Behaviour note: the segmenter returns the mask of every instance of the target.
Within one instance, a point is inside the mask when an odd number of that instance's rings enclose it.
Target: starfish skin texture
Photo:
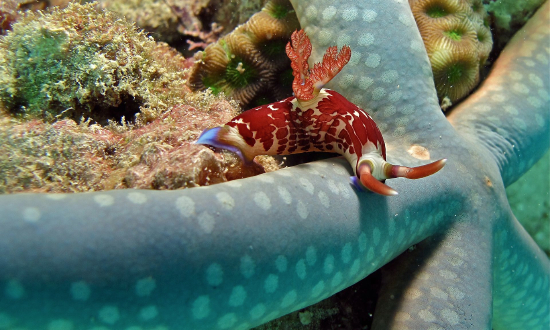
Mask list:
[[[392,180],[389,184],[401,193],[391,198],[354,190],[348,180],[353,171],[343,158],[328,159],[213,186],[173,191],[126,190],[72,194],[25,194],[0,196],[0,326],[10,329],[247,329],[317,302],[353,284],[385,265],[382,286],[372,329],[547,329],[550,325],[550,262],[512,215],[503,188],[516,180],[547,151],[550,140],[549,5],[547,1],[503,52],[485,83],[445,118],[439,109],[428,59],[406,0],[362,2],[292,1],[303,28],[310,37],[315,53],[333,44],[348,44],[353,52],[350,62],[328,86],[370,113],[385,137],[388,161],[415,166],[444,157],[449,159],[442,171],[421,180]]]

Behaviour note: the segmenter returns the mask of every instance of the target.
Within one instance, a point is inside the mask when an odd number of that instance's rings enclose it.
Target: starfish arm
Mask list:
[[[493,66],[491,74],[476,93],[452,111],[449,119],[459,132],[487,148],[492,154],[498,164],[506,186],[514,182],[547,151],[550,143],[550,77],[548,66],[550,46],[550,2],[546,2],[535,15],[512,39]]]
[[[492,234],[485,221],[454,223],[444,232],[433,235],[404,253],[382,268],[382,286],[373,325],[373,330],[416,329],[428,329],[439,326],[445,329],[480,329],[491,330],[492,300]],[[480,245],[471,245],[471,241],[479,241]]]
[[[520,330],[525,329],[542,330],[550,328],[550,268],[550,262],[548,258],[534,242],[522,226],[511,213],[503,216],[503,223],[495,229],[495,249],[500,252],[494,255],[494,272],[493,309],[494,319],[493,326],[495,330]]]
[[[173,191],[122,190],[84,194],[39,195],[33,194],[3,196],[0,200],[0,284],[3,289],[0,299],[0,310],[15,320],[24,320],[26,313],[33,312],[33,317],[21,322],[33,329],[57,319],[69,320],[77,328],[87,328],[90,320],[126,327],[144,322],[140,315],[152,315],[154,310],[162,314],[164,326],[176,329],[215,329],[221,326],[234,328],[243,322],[252,327],[319,301],[355,283],[431,233],[430,227],[457,211],[445,205],[456,197],[450,194],[426,204],[421,203],[424,195],[416,194],[407,198],[394,197],[394,201],[383,208],[385,197],[372,195],[370,199],[359,199],[348,181],[350,167],[344,159],[337,158],[301,165],[243,180],[206,187]],[[418,212],[428,207],[442,215],[427,220]],[[140,314],[140,308],[151,307]],[[40,312],[45,304],[48,312]]]

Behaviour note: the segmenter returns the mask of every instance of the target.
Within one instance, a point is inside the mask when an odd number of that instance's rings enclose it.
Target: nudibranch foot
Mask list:
[[[217,148],[224,149],[233,152],[238,155],[243,162],[246,166],[252,165],[253,160],[248,158],[242,153],[241,149],[228,142],[225,142],[223,136],[228,135],[224,133],[226,133],[227,129],[226,127],[217,127],[209,129],[205,129],[201,134],[195,144],[200,144],[213,146]]]

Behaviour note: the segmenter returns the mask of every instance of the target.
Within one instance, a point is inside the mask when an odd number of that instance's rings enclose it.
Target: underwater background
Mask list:
[[[289,1],[169,0],[148,0],[83,2],[6,0],[0,6],[0,198],[26,193],[52,194],[79,193],[124,189],[179,190],[219,184],[272,172],[331,155],[260,156],[248,167],[234,153],[194,144],[203,130],[224,124],[243,111],[292,96],[293,73],[284,49],[291,35],[305,21],[338,14],[344,22],[360,16],[365,25],[377,21],[378,12],[367,9],[360,14],[349,8],[339,9],[330,6],[318,13],[309,7],[300,21]],[[491,68],[510,39],[532,17],[544,1],[408,1],[423,43],[431,66],[422,70],[433,75],[440,110],[448,115],[470,97],[491,72]],[[70,291],[75,304],[64,301],[56,306],[57,295],[42,289],[49,282],[56,293],[60,283],[46,277],[45,282],[23,284],[16,276],[27,277],[13,269],[23,269],[25,261],[5,258],[0,265],[11,265],[0,272],[0,330],[109,330],[161,330],[185,328],[186,318],[167,320],[160,310],[163,304],[98,304],[88,308],[78,305],[90,297],[90,282],[73,280]],[[217,328],[247,328],[260,324],[257,329],[371,329],[383,275],[373,268],[370,276],[354,285],[339,284],[336,294],[309,307],[310,302],[294,303],[295,298],[286,296],[291,303],[269,313],[263,305],[249,311],[250,323],[234,321],[229,313],[219,319]],[[550,154],[546,151],[537,163],[526,157],[522,169],[531,168],[505,190],[513,214],[548,257],[550,252]],[[358,81],[346,76],[330,87],[336,89],[356,85],[370,95],[374,109],[382,98],[399,99],[400,92],[389,93],[377,86],[378,80],[390,84],[402,78],[400,71],[388,70],[375,81],[370,76]],[[528,100],[549,112],[548,61],[542,65],[544,78],[537,98]],[[132,280],[138,297],[148,297],[160,281],[146,277]],[[124,276],[115,272],[102,274],[107,279],[98,286],[102,301],[115,300],[122,290],[109,293],[110,278]],[[350,65],[361,62],[373,70],[385,59],[376,54],[354,57],[353,50]],[[0,204],[0,228],[18,229],[7,223],[17,203]],[[208,301],[196,298],[190,308],[198,320],[207,320]],[[247,295],[242,286],[235,286],[229,298],[231,307],[240,307]],[[17,241],[32,240],[27,232],[13,241],[0,242],[0,252],[8,257]],[[333,44],[341,47],[347,40],[336,35],[322,39],[320,53]],[[217,198],[227,210],[234,210],[234,194],[228,198],[222,187]],[[178,207],[179,212],[195,215],[195,204],[184,199]],[[271,208],[270,199],[256,193],[249,203]],[[22,215],[31,223],[43,216],[32,206]],[[358,42],[367,48],[375,43],[374,33],[365,33]],[[217,268],[208,268],[209,284],[216,283],[223,273]],[[201,228],[207,230],[215,221],[198,213]],[[34,289],[39,293],[27,304],[16,305]],[[65,270],[62,257],[55,272],[71,277],[71,270]],[[100,207],[112,205],[112,198],[98,194]],[[139,222],[131,230],[143,231],[146,241],[148,225]],[[131,204],[142,205],[143,195],[135,194]],[[76,319],[59,317],[61,306]],[[302,271],[316,263],[310,253]],[[53,229],[31,231],[39,238]],[[272,276],[261,285],[279,285]],[[395,109],[378,116],[390,120]],[[139,322],[132,326],[129,309]],[[380,123],[383,134],[392,124]],[[114,219],[122,218],[124,211],[117,210]],[[181,269],[167,269],[165,274],[177,273]],[[375,8],[381,1],[364,2]],[[159,287],[166,296],[173,297],[170,291]],[[332,190],[346,195],[338,185]],[[144,258],[154,265],[154,255]],[[155,254],[168,258],[160,248]],[[253,267],[241,260],[241,268]],[[204,267],[203,260],[193,260],[199,266]],[[439,207],[429,204],[435,214]],[[274,179],[264,179],[268,187]],[[393,1],[402,6],[407,1]],[[128,249],[136,248],[128,241]]]

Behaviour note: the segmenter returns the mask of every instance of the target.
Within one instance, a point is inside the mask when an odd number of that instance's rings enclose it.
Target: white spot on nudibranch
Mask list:
[[[358,238],[358,242],[359,250],[360,252],[364,252],[366,250],[367,246],[367,237],[365,233],[366,232],[361,232],[361,233]]]
[[[358,86],[360,89],[365,90],[369,88],[374,82],[374,81],[372,78],[368,77],[362,77],[359,79],[359,83]]]

